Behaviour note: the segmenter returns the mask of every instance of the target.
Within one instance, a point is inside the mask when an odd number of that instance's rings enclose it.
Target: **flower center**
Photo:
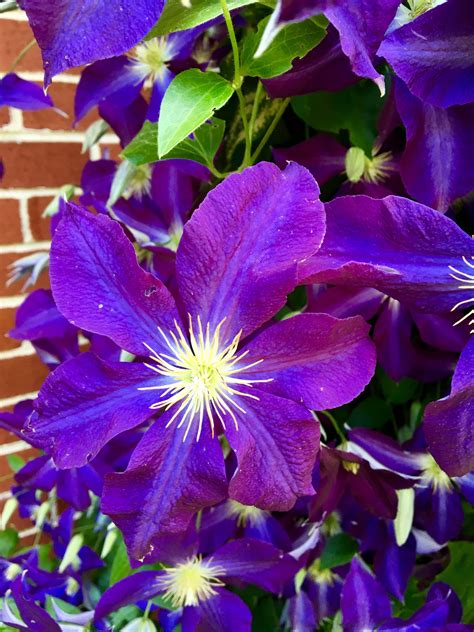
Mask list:
[[[258,397],[239,389],[258,383],[270,382],[272,379],[244,379],[239,375],[264,361],[260,360],[244,366],[240,361],[247,355],[248,351],[241,353],[237,351],[241,335],[240,331],[228,345],[221,340],[220,333],[225,317],[211,333],[209,322],[204,329],[200,317],[197,317],[198,331],[194,332],[192,317],[189,315],[189,336],[185,336],[178,323],[175,321],[175,331],[164,332],[160,327],[159,330],[170,352],[159,354],[144,342],[151,354],[150,358],[155,364],[144,364],[149,368],[166,379],[166,383],[148,387],[139,387],[139,390],[154,390],[163,391],[159,402],[152,404],[150,408],[167,410],[176,405],[176,410],[166,426],[170,426],[179,417],[178,428],[187,423],[183,441],[186,439],[194,420],[198,420],[197,442],[200,437],[204,416],[206,412],[213,437],[215,429],[215,416],[226,430],[225,416],[230,417],[238,431],[238,423],[236,412],[247,413],[241,404],[241,398],[249,398],[259,401]]]
[[[234,500],[229,500],[229,511],[231,516],[237,518],[237,525],[240,527],[244,527],[248,524],[254,526],[262,522],[265,516],[266,512],[256,507],[252,506],[244,505]]]
[[[466,269],[464,270],[449,266],[451,271],[450,276],[461,283],[457,288],[461,290],[474,290],[474,272],[473,274],[474,266],[474,256],[471,256],[471,261],[464,255],[462,259]],[[474,295],[472,297],[459,302],[450,310],[453,311],[465,307],[470,304],[474,303]],[[474,308],[473,308],[455,323],[454,324],[455,326],[468,319],[472,316],[474,316]],[[467,323],[470,325],[474,325],[474,318]],[[469,332],[474,334],[474,328]]]
[[[170,599],[173,607],[178,608],[185,606],[196,606],[201,602],[210,598],[217,594],[215,587],[224,585],[222,581],[218,579],[218,576],[224,574],[225,570],[221,567],[211,565],[211,560],[204,562],[199,556],[194,556],[184,562],[179,564],[172,568],[165,569],[165,574],[159,581],[161,588],[165,590],[164,599]]]
[[[133,64],[133,70],[140,80],[148,78],[154,81],[162,75],[166,67],[166,62],[172,58],[172,51],[166,37],[157,37],[141,44],[136,47],[131,57]]]
[[[438,0],[408,0],[409,10],[410,19],[413,20],[429,10],[440,4],[444,4],[445,0],[440,1]]]
[[[336,577],[330,569],[320,569],[320,560],[316,559],[313,563],[308,569],[308,573],[315,583],[322,584],[333,585]]]
[[[387,152],[377,153],[377,148],[374,147],[374,155],[370,159],[360,147],[352,147],[346,152],[345,163],[345,171],[350,182],[355,183],[359,182],[361,179],[370,183],[380,183],[389,177],[390,173],[394,171],[391,152]]]
[[[429,453],[421,457],[422,479],[422,484],[432,487],[435,492],[438,489],[444,489],[446,490],[451,489],[452,485],[450,478],[438,465],[434,459]]]

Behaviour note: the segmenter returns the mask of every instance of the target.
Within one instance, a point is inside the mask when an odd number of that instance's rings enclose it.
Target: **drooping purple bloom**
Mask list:
[[[474,470],[474,430],[473,426],[474,410],[474,377],[473,373],[474,359],[474,339],[471,339],[462,353],[454,374],[450,396],[428,405],[425,410],[424,423],[424,432],[429,449],[442,469],[450,476],[462,476]]]
[[[319,252],[298,266],[300,283],[323,282],[341,285],[364,286],[375,288],[418,310],[432,312],[447,312],[457,304],[467,299],[466,291],[453,276],[451,266],[455,267],[474,255],[474,242],[455,222],[433,210],[404,198],[391,196],[381,199],[373,199],[366,196],[343,196],[326,204],[327,228],[323,244]]]
[[[474,104],[448,107],[444,109],[422,101],[412,94],[402,82],[396,82],[396,101],[398,110],[406,128],[407,142],[401,161],[401,175],[407,191],[420,202],[444,212],[455,199],[465,195],[474,189],[474,178],[471,167],[471,151],[474,141]],[[450,7],[450,3],[442,6]]]
[[[127,56],[114,57],[96,62],[87,67],[83,72],[77,88],[75,99],[75,110],[76,122],[84,117],[94,106],[108,104],[110,110],[121,110],[132,102],[139,94],[146,80],[152,80],[152,92],[147,117],[154,122],[158,119],[161,102],[165,92],[175,75],[170,66],[177,62],[183,62],[191,57],[195,41],[210,24],[204,24],[199,27],[151,39],[137,46],[135,50]]]
[[[121,0],[113,0],[105,4],[87,0],[79,5],[73,0],[52,0],[45,11],[44,3],[40,0],[21,0],[20,6],[27,13],[28,19],[36,39],[41,49],[45,74],[45,85],[48,86],[55,75],[69,68],[119,55],[129,50],[141,41],[156,23],[164,7],[164,0],[136,0],[132,2]]]
[[[310,16],[320,12],[324,14],[339,32],[342,50],[350,60],[353,72],[358,76],[372,79],[379,87],[383,94],[385,90],[383,76],[377,72],[374,66],[375,55],[386,31],[395,16],[399,4],[398,0],[279,0],[262,38],[263,47],[284,24],[305,19]]]
[[[132,557],[144,557],[157,533],[183,531],[195,510],[223,501],[227,488],[222,452],[216,436],[223,430],[239,462],[228,487],[231,499],[263,509],[289,510],[298,496],[312,494],[311,474],[318,448],[318,426],[306,407],[318,410],[339,406],[359,394],[374,372],[374,351],[362,319],[338,320],[326,315],[304,314],[258,329],[280,309],[296,283],[297,263],[315,252],[321,243],[325,221],[316,183],[305,169],[291,163],[283,173],[274,165],[263,163],[230,177],[212,191],[187,224],[177,252],[178,306],[162,282],[138,267],[133,248],[116,222],[72,207],[54,235],[51,259],[52,290],[59,310],[78,327],[112,338],[117,345],[136,355],[151,354],[148,363],[105,363],[88,352],[61,366],[46,381],[28,426],[60,467],[82,466],[116,435],[150,418],[154,411],[165,411],[149,430],[133,454],[126,473],[107,476],[102,507],[122,528]]]
[[[172,565],[162,571],[143,571],[122,580],[107,590],[100,599],[96,609],[96,620],[103,618],[122,606],[161,595],[175,608],[182,608],[181,625],[183,632],[191,632],[197,628],[222,632],[251,632],[251,612],[244,602],[235,594],[225,589],[226,584],[236,580],[257,585],[267,591],[277,593],[281,592],[287,582],[291,581],[298,569],[298,562],[269,544],[248,538],[244,538],[229,543],[214,551],[212,555],[204,558],[194,555],[173,554],[166,556],[166,562]]]
[[[401,78],[408,86],[413,95],[437,108],[448,108],[452,106],[468,104],[474,102],[474,61],[472,53],[474,46],[474,17],[470,0],[450,0],[424,13],[413,21],[391,32],[382,43],[379,52],[391,65],[397,76]]]
[[[32,82],[24,80],[14,73],[7,73],[0,81],[0,107],[7,106],[17,108],[23,110],[37,110],[54,107],[53,101],[50,96],[45,94],[42,88],[36,84]]]

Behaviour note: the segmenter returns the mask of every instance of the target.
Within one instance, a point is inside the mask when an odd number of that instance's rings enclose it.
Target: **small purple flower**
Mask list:
[[[159,595],[174,609],[181,608],[181,625],[183,632],[192,632],[197,627],[222,632],[251,632],[251,613],[245,603],[235,594],[226,590],[226,584],[236,580],[254,584],[269,592],[280,593],[287,582],[293,578],[298,569],[298,562],[269,544],[248,538],[244,538],[229,543],[214,551],[212,555],[204,558],[195,554],[187,556],[173,554],[167,556],[166,563],[171,565],[160,571],[143,571],[122,580],[107,590],[101,598],[96,609],[96,620],[101,619],[120,607]]]
[[[149,419],[157,411],[163,412],[138,445],[125,473],[106,476],[102,509],[123,529],[132,557],[143,558],[157,533],[183,531],[195,511],[223,500],[227,495],[227,479],[218,435],[224,432],[238,460],[228,488],[231,499],[263,509],[288,510],[299,496],[312,494],[311,475],[319,444],[319,426],[307,408],[319,410],[339,406],[360,394],[374,372],[374,350],[362,318],[338,320],[326,315],[303,314],[260,328],[284,306],[287,294],[296,286],[297,263],[314,253],[321,243],[325,220],[316,183],[305,169],[291,163],[284,172],[264,162],[240,174],[231,176],[210,193],[186,225],[177,252],[178,303],[160,281],[138,267],[133,248],[118,224],[104,216],[93,216],[73,206],[56,231],[51,254],[52,289],[59,310],[76,326],[112,338],[116,344],[139,357],[149,353],[148,362],[105,363],[89,352],[61,365],[46,381],[28,425],[31,433],[52,455],[59,468],[80,467],[90,460],[112,437]]]
[[[46,95],[41,87],[34,83],[23,79],[13,73],[7,73],[0,81],[0,107],[7,106],[17,108],[23,110],[38,110],[55,107],[50,96]]]

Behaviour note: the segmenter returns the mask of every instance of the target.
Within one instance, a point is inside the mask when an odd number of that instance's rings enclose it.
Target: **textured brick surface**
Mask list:
[[[12,308],[9,309],[4,309],[0,310],[0,352],[17,348],[20,346],[21,342],[8,337],[7,332],[15,326],[15,314],[16,310]],[[0,369],[3,369],[0,362]],[[0,444],[1,442],[1,436],[0,438]]]
[[[22,234],[19,211],[19,204],[18,200],[12,199],[2,199],[0,202],[0,244],[22,243]]]
[[[8,396],[15,395],[38,390],[48,373],[48,369],[41,362],[36,355],[5,359],[2,362],[2,379],[0,383],[0,398],[4,398]]]
[[[59,187],[66,183],[79,183],[82,168],[88,158],[81,154],[81,143],[52,143],[24,142],[22,143],[1,143],[0,148],[0,153],[5,165],[5,176],[0,185],[5,188],[28,187]]]
[[[2,20],[0,26],[0,72],[6,72],[10,70],[14,61],[17,57],[34,38],[28,23],[23,21],[11,20]],[[17,65],[15,71],[34,71],[42,68],[41,55],[38,46],[35,44]]]
[[[50,240],[50,219],[43,216],[44,211],[53,198],[51,197],[33,197],[28,200],[28,210],[31,230],[34,241]]]
[[[53,82],[48,91],[56,107],[66,114],[66,118],[54,110],[49,109],[27,112],[23,112],[24,128],[37,129],[68,130],[73,129],[74,117],[74,98],[76,86],[73,84]],[[97,117],[97,111],[95,109],[80,121],[74,129],[79,130],[85,130]]]

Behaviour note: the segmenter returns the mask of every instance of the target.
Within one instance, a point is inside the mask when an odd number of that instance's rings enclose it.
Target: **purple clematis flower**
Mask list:
[[[8,106],[24,110],[38,110],[55,107],[50,96],[46,95],[41,87],[34,83],[23,79],[13,73],[7,73],[0,81],[0,107]]]
[[[471,337],[460,358],[453,377],[451,392],[449,396],[428,405],[425,410],[424,423],[424,432],[429,449],[442,469],[450,476],[462,476],[474,470],[474,430],[472,421],[474,413],[474,378],[473,374],[474,358],[474,339]]]
[[[368,460],[374,469],[394,472],[412,481],[415,487],[415,507],[414,526],[426,532],[440,545],[458,537],[464,521],[461,501],[461,493],[469,502],[473,501],[473,474],[450,480],[449,476],[443,472],[426,449],[422,433],[402,449],[394,440],[370,429],[356,428],[349,433],[350,441],[349,447],[351,451]]]
[[[214,551],[211,556],[203,558],[195,554],[187,557],[176,553],[166,556],[164,562],[171,565],[161,571],[142,571],[120,581],[105,592],[97,605],[95,619],[101,619],[122,606],[159,595],[173,607],[182,609],[181,624],[183,632],[191,632],[197,629],[210,630],[217,632],[251,632],[251,612],[245,603],[235,594],[225,589],[226,584],[235,580],[254,584],[269,592],[280,593],[287,582],[293,578],[298,569],[298,563],[290,556],[283,553],[272,545],[249,538],[244,538],[229,543]]]
[[[425,206],[400,197],[390,196],[377,200],[363,195],[340,197],[326,204],[327,228],[323,245],[318,252],[299,266],[300,283],[325,282],[332,284],[373,287],[420,311],[435,312],[447,312],[455,306],[462,306],[470,301],[466,295],[465,280],[460,287],[454,270],[474,255],[474,241],[452,220]]]
[[[175,75],[170,66],[177,62],[183,63],[191,57],[196,40],[210,24],[206,23],[195,28],[151,39],[138,45],[128,56],[121,56],[95,62],[84,70],[77,88],[75,100],[75,108],[76,122],[83,118],[94,106],[106,103],[121,110],[138,96],[146,80],[152,80],[152,91],[147,118],[155,122],[158,118],[161,102],[165,92]]]
[[[183,531],[195,511],[225,499],[228,485],[218,436],[223,432],[238,459],[227,491],[232,499],[268,510],[288,510],[299,496],[312,494],[311,474],[319,446],[319,428],[309,409],[335,408],[359,395],[374,373],[375,353],[362,318],[341,321],[325,315],[304,314],[260,328],[280,310],[296,283],[297,263],[314,253],[321,243],[325,219],[317,185],[307,170],[291,163],[283,173],[274,165],[263,163],[228,178],[214,189],[186,225],[177,252],[177,303],[163,284],[138,266],[132,246],[117,223],[72,206],[54,235],[51,257],[52,290],[59,310],[77,326],[112,338],[117,345],[136,355],[150,354],[148,362],[106,363],[87,352],[57,368],[44,384],[27,428],[62,468],[83,466],[114,436],[149,419],[157,411],[163,411],[134,452],[126,472],[106,477],[102,510],[113,517],[123,531],[132,557],[141,558],[148,553],[156,533]]]
[[[391,32],[381,44],[379,52],[391,65],[397,76],[403,80],[414,95],[423,101],[437,108],[450,108],[451,106],[468,104],[474,102],[474,61],[472,53],[474,45],[474,17],[470,0],[451,0],[423,13],[413,21]],[[419,11],[423,11],[431,3],[421,2]]]
[[[282,27],[288,23],[305,19],[317,13],[323,13],[339,32],[342,50],[350,60],[353,72],[358,76],[372,79],[378,86],[383,95],[385,91],[384,77],[376,71],[374,64],[375,55],[381,43],[387,29],[395,16],[399,4],[399,0],[279,0],[262,38],[260,49],[264,49]]]
[[[112,0],[105,5],[94,0],[86,0],[79,5],[73,0],[50,0],[47,12],[41,0],[20,0],[19,5],[26,13],[36,39],[41,49],[45,74],[45,86],[48,86],[55,75],[72,67],[119,55],[129,50],[143,39],[156,23],[164,7],[164,0],[133,0],[133,2],[121,0]]]

